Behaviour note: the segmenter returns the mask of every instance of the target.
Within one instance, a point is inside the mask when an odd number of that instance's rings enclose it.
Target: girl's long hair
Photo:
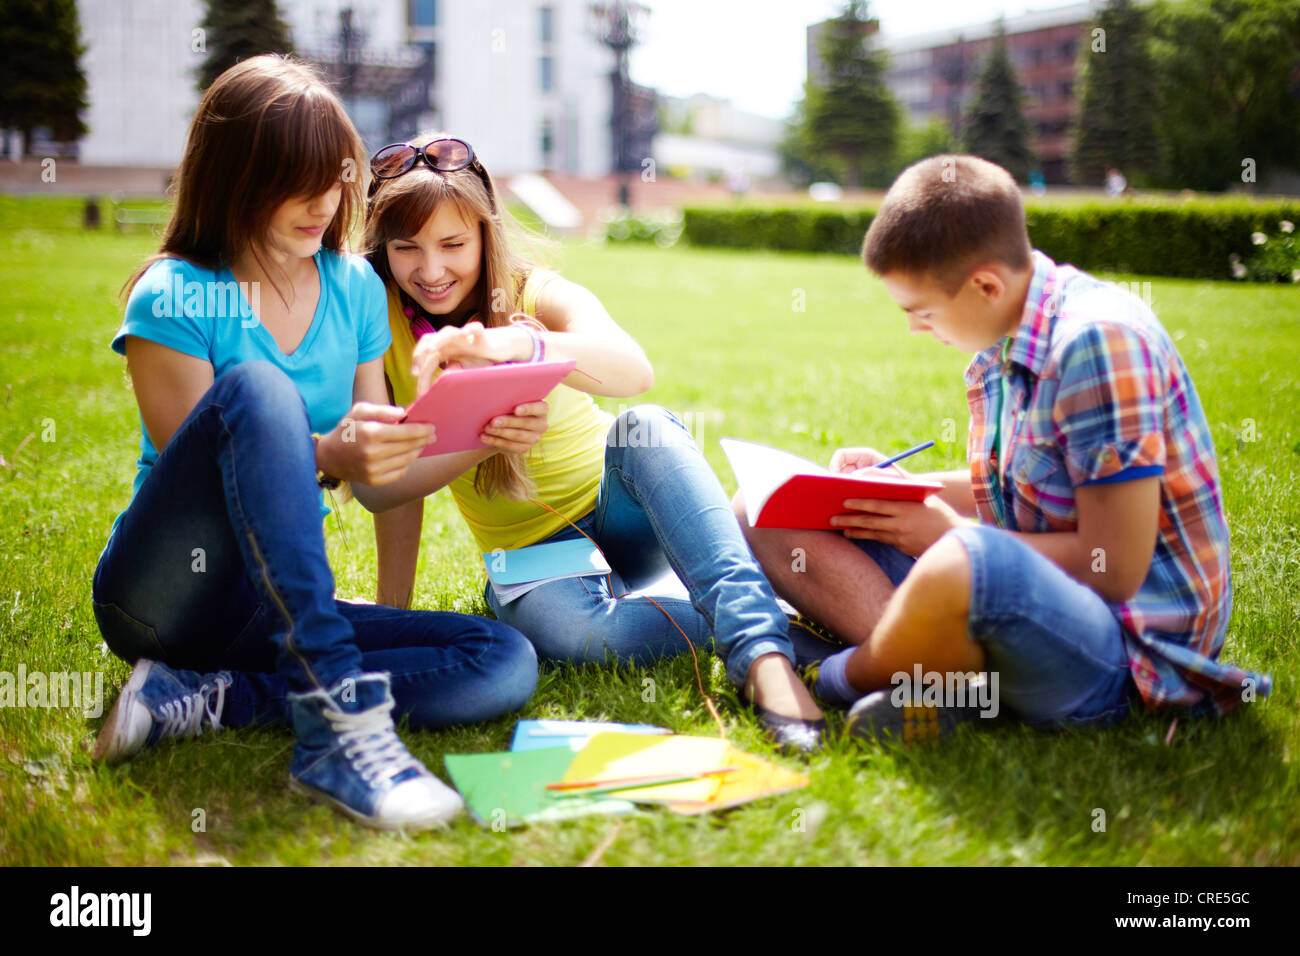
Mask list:
[[[152,263],[163,258],[181,258],[209,270],[228,267],[247,251],[266,269],[263,247],[273,213],[286,199],[320,196],[342,181],[341,203],[322,236],[322,247],[345,252],[364,205],[365,147],[340,101],[311,66],[287,56],[266,53],[243,61],[222,73],[204,92],[190,126],[185,151],[175,178],[175,202],[158,251],[138,267],[122,289],[127,294]],[[285,292],[271,279],[283,299]]]
[[[490,176],[477,159],[475,165],[453,172],[437,171],[421,163],[405,174],[389,180],[374,180],[370,187],[363,244],[368,260],[388,286],[396,288],[387,255],[387,242],[416,236],[444,201],[453,203],[467,224],[478,224],[483,252],[478,286],[470,292],[479,319],[487,327],[505,326],[521,318],[541,328],[534,318],[520,316],[515,307],[533,263],[512,250],[506,236],[507,219]],[[537,492],[529,476],[524,454],[499,452],[475,468],[474,489],[489,497],[499,492],[511,500],[526,500]],[[424,145],[445,135],[440,133],[421,133],[407,142]]]

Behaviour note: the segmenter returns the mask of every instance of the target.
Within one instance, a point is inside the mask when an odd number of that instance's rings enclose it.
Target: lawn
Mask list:
[[[1155,279],[1150,301],[1174,337],[1199,389],[1217,446],[1234,546],[1235,609],[1224,658],[1275,677],[1273,697],[1221,719],[1180,720],[1169,742],[1170,716],[1139,716],[1105,731],[1042,733],[1011,723],[966,731],[928,750],[870,746],[840,736],[811,760],[775,758],[811,773],[809,788],[712,816],[685,818],[659,811],[493,832],[463,818],[448,831],[408,837],[373,833],[291,793],[285,786],[293,741],[288,729],[240,730],[162,746],[114,769],[93,764],[88,754],[100,722],[75,709],[0,708],[0,864],[576,864],[601,849],[601,864],[1300,864],[1299,707],[1300,529],[1300,288]],[[554,265],[595,291],[656,364],[656,386],[644,397],[684,416],[729,492],[735,485],[716,440],[725,435],[761,440],[821,460],[842,442],[899,451],[930,436],[942,440],[915,468],[960,467],[967,414],[960,375],[965,358],[927,337],[911,336],[880,284],[851,258],[576,244],[557,246]],[[89,601],[91,574],[114,517],[127,503],[138,445],[138,418],[123,361],[107,347],[121,316],[117,288],[157,241],[149,234],[82,233],[77,201],[0,198],[0,554],[0,671],[102,672],[106,710],[130,669],[102,649]],[[412,750],[445,779],[442,755],[505,749],[519,717],[569,717],[659,723],[687,733],[715,734],[687,656],[642,669],[543,666],[537,693],[523,711],[480,726],[404,734]],[[428,506],[415,606],[482,613],[481,564],[450,498],[441,493]],[[368,516],[352,503],[326,525],[340,596],[373,598],[375,558]],[[772,753],[709,653],[700,668],[734,742],[757,753]],[[655,700],[643,700],[644,677],[654,680]],[[1106,831],[1094,831],[1095,809],[1105,810]]]

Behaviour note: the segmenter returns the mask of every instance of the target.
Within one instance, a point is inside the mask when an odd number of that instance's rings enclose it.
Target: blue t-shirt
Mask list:
[[[168,258],[152,264],[132,289],[121,328],[112,341],[112,348],[125,356],[125,337],[132,334],[212,363],[215,381],[241,361],[268,360],[289,375],[304,399],[313,432],[330,432],[351,408],[357,365],[382,356],[391,343],[385,287],[365,258],[321,249],[314,256],[320,279],[320,295],[310,327],[293,353],[285,356],[268,330],[258,321],[253,307],[261,295],[277,295],[276,291],[237,283],[229,269],[209,270],[180,259]],[[133,487],[133,499],[159,455],[141,419],[141,452]]]

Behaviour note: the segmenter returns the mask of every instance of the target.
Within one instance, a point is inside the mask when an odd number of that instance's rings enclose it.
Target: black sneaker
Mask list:
[[[788,633],[795,655],[795,671],[800,672],[807,668],[813,667],[827,657],[849,646],[821,624],[796,612],[787,614],[789,622]]]

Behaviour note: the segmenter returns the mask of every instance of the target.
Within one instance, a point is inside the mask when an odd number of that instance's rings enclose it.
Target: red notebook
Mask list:
[[[446,370],[410,405],[402,422],[432,423],[435,427],[434,439],[420,454],[424,457],[490,447],[482,443],[479,437],[489,422],[499,415],[511,415],[518,405],[543,400],[576,366],[576,360],[558,362],[508,363],[475,368]]]
[[[891,500],[920,501],[943,488],[939,482],[898,476],[882,470],[879,475],[835,473],[801,457],[756,443],[724,438],[719,441],[736,476],[745,501],[747,518],[751,527],[760,527],[839,530],[829,522],[830,517],[847,513],[842,503],[849,498],[870,498]]]

